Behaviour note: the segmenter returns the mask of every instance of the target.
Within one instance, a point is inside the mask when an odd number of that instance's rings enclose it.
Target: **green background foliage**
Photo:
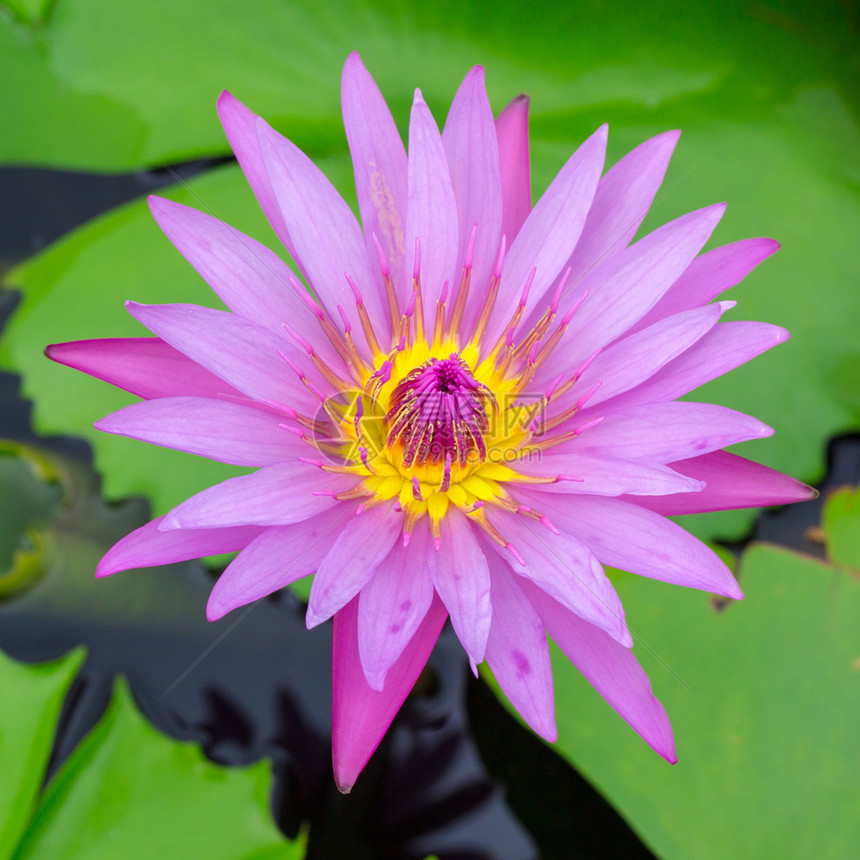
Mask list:
[[[405,132],[413,86],[420,86],[440,122],[467,67],[482,62],[495,110],[522,91],[530,93],[534,199],[579,142],[604,120],[610,122],[609,164],[642,140],[669,127],[684,130],[667,179],[643,231],[694,208],[725,199],[730,206],[712,245],[761,234],[777,238],[784,248],[734,290],[732,318],[767,320],[790,328],[793,340],[694,394],[756,415],[776,429],[775,438],[749,444],[740,452],[811,482],[822,477],[827,438],[860,427],[860,254],[860,165],[858,19],[853,4],[792,2],[536,2],[440,2],[426,8],[403,2],[176,0],[134,4],[100,0],[2,0],[0,7],[0,163],[107,172],[157,168],[186,159],[229,154],[213,105],[226,87],[312,155],[354,206],[354,193],[339,109],[339,71],[347,52],[358,48]],[[828,498],[823,525],[829,564],[765,546],[754,546],[739,560],[746,601],[718,610],[701,594],[621,576],[619,587],[641,658],[673,720],[681,763],[673,768],[656,758],[561,659],[555,663],[561,754],[577,766],[625,816],[660,857],[850,856],[860,845],[856,816],[858,597],[860,519],[856,491],[849,487]],[[93,431],[93,420],[131,401],[119,391],[44,360],[42,349],[52,341],[142,334],[122,301],[217,303],[213,295],[158,231],[141,200],[95,219],[12,271],[6,281],[24,297],[0,344],[0,362],[21,373],[39,431],[80,435],[92,444],[108,498],[147,495],[157,513],[232,472],[225,467]],[[177,786],[229,779],[195,752],[155,737],[120,690],[107,716],[43,796],[21,855],[12,854],[39,789],[33,775],[45,762],[52,726],[76,659],[49,670],[2,669],[2,695],[29,697],[15,731],[33,734],[20,747],[12,815],[0,821],[0,856],[45,856],[52,838],[86,838],[74,813],[120,778],[108,751],[141,768],[132,738],[177,768],[157,777]],[[19,578],[0,577],[0,593],[31,585],[51,544],[37,539],[57,514],[57,482],[32,480],[32,459],[0,456],[0,487],[5,497],[26,497],[28,503],[0,515],[0,558]],[[202,208],[276,247],[238,168],[226,164],[164,191],[171,198]],[[266,858],[273,838],[262,817],[260,768],[232,776],[246,826]],[[738,538],[747,533],[756,511],[697,516],[685,523],[704,539]],[[119,833],[133,834],[142,819],[129,819]],[[151,802],[154,783],[147,784],[139,802]]]

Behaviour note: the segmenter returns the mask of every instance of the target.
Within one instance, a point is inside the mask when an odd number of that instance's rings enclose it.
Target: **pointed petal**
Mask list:
[[[623,334],[648,312],[684,271],[713,232],[725,209],[725,204],[718,204],[686,214],[655,230],[631,246],[597,266],[573,288],[565,293],[570,303],[587,291],[587,298],[576,312],[557,348],[558,354],[568,355],[572,363],[583,360],[598,348],[605,346]],[[553,375],[547,370],[543,375]]]
[[[246,395],[257,400],[268,399],[297,406],[301,411],[314,413],[318,402],[278,353],[283,352],[300,363],[306,363],[306,356],[293,345],[269,331],[235,314],[194,305],[177,304],[167,305],[144,305],[127,301],[126,306],[132,316],[172,346]]]
[[[602,631],[567,610],[538,589],[526,583],[523,588],[538,611],[550,635],[569,659],[608,703],[657,753],[671,763],[677,762],[671,726],[663,706],[653,695],[649,679],[630,650],[622,646]]]
[[[127,535],[114,545],[99,562],[96,571],[96,577],[104,577],[117,572],[137,568],[150,567],[241,550],[258,536],[262,531],[259,527],[246,526],[223,529],[189,530],[163,532],[158,529],[163,518],[157,518]]]
[[[197,528],[218,528],[239,525],[284,526],[303,521],[337,504],[334,493],[343,491],[355,484],[355,479],[342,475],[335,475],[297,460],[266,466],[249,475],[235,477],[202,491],[176,507],[166,515],[161,530]]]
[[[356,189],[368,258],[375,262],[378,256],[373,241],[375,233],[383,249],[395,284],[399,287],[406,284],[404,235],[407,206],[407,158],[405,149],[390,112],[375,82],[363,64],[358,54],[354,52],[345,61],[342,78],[342,105],[344,125],[354,168]]]
[[[554,524],[563,531],[573,534],[585,544],[603,564],[662,581],[707,591],[735,599],[741,599],[743,595],[730,571],[714,552],[678,525],[651,511],[620,499],[592,496],[556,495],[552,515]],[[516,498],[526,504],[538,505],[540,496],[530,491],[516,490]]]
[[[542,525],[537,524],[533,527],[524,517],[492,511],[487,517],[513,546],[526,563],[521,563],[512,552],[493,543],[493,547],[513,571],[531,581],[569,609],[607,632],[623,644],[632,647],[632,640],[626,626],[623,607],[612,585],[591,550],[570,533],[554,534]]]
[[[515,467],[517,472],[528,475],[547,476],[569,476],[580,480],[562,480],[549,484],[537,484],[531,487],[534,492],[547,493],[581,493],[605,496],[618,496],[626,494],[657,496],[682,493],[696,493],[704,488],[705,483],[677,473],[673,468],[657,464],[634,462],[606,455],[583,452],[559,454],[551,450],[540,452],[540,459],[519,461]],[[552,500],[546,499],[546,505],[552,505]]]
[[[493,618],[487,643],[486,658],[493,675],[509,700],[530,726],[542,737],[552,743],[558,738],[555,722],[553,680],[547,639],[543,622],[520,588],[518,582],[500,559],[491,559],[490,565],[493,611]]]
[[[640,325],[648,325],[665,316],[706,304],[719,295],[742,281],[750,271],[777,251],[781,245],[774,240],[763,237],[743,240],[713,249],[696,258],[643,320]]]
[[[643,404],[610,414],[599,424],[588,429],[578,438],[558,446],[559,453],[590,452],[598,455],[615,456],[630,460],[664,464],[698,455],[744,441],[773,435],[771,428],[751,416],[714,404],[681,401],[677,402]]]
[[[260,151],[256,129],[257,116],[226,90],[221,93],[217,103],[218,114],[231,147],[263,211],[276,234],[292,257],[296,257],[295,250],[273,191]]]
[[[371,320],[385,320],[380,286],[371,271],[362,233],[353,213],[326,177],[306,155],[262,120],[258,119],[257,129],[260,148],[273,190],[291,238],[295,246],[295,257],[316,295],[331,317],[336,319],[337,305],[342,306],[354,330],[358,331],[361,327],[356,308],[355,298],[345,276],[347,272],[363,291],[362,296]]]
[[[95,427],[102,431],[180,450],[239,466],[262,466],[307,455],[308,447],[293,435],[279,426],[282,419],[270,413],[232,403],[198,397],[168,397],[133,404],[115,412],[96,422]]]
[[[358,622],[358,646],[365,677],[371,688],[376,691],[383,690],[387,673],[416,633],[434,598],[434,588],[427,569],[428,554],[434,551],[429,528],[425,525],[416,529],[407,548],[399,541],[376,569],[371,580],[362,590],[359,597]]]
[[[316,516],[297,525],[271,527],[266,529],[243,549],[219,577],[209,597],[206,612],[209,621],[215,621],[234,609],[262,598],[315,571],[330,547],[331,539],[341,525],[347,511],[335,509]]]
[[[394,512],[390,504],[380,504],[347,520],[319,568],[311,590],[306,620],[309,629],[327,620],[356,596],[371,578],[375,569],[388,555],[402,528],[402,517]]]
[[[598,404],[639,385],[697,342],[711,330],[724,312],[734,306],[735,302],[723,302],[679,313],[664,319],[635,334],[617,342],[601,353],[583,373],[569,392],[557,402],[560,409],[571,405],[594,385],[600,382],[600,388],[588,399],[588,407],[593,408]]]
[[[451,506],[441,525],[442,537],[438,550],[430,553],[428,561],[430,572],[435,588],[449,612],[454,629],[474,667],[483,660],[492,615],[489,570],[483,549],[475,537],[472,526],[466,516]]]
[[[621,251],[629,245],[647,213],[660,186],[680,135],[680,131],[669,131],[647,140],[625,156],[601,178],[581,237],[569,261],[571,268],[570,282],[575,284],[596,265]]]
[[[339,789],[345,793],[349,792],[426,664],[447,616],[442,602],[437,598],[433,602],[420,627],[388,673],[384,691],[374,692],[366,682],[359,655],[357,633],[358,599],[354,599],[335,615],[333,641],[333,688],[332,747],[334,774]]]
[[[502,232],[507,238],[508,246],[512,244],[523,224],[531,211],[531,197],[529,151],[528,118],[529,99],[527,95],[520,95],[510,102],[499,115],[496,120],[496,128],[500,160],[503,203],[503,219]]]
[[[318,333],[316,316],[290,285],[292,271],[278,256],[265,246],[216,218],[164,198],[149,196],[148,201],[153,217],[177,249],[205,280],[232,312],[272,331],[281,339],[286,339],[282,323],[287,322],[300,331]],[[327,362],[339,367],[343,364],[325,337],[315,337],[315,346]]]
[[[546,304],[545,295],[562,271],[580,236],[593,198],[604,162],[608,127],[604,125],[588,138],[570,158],[537,203],[511,245],[504,262],[496,307],[485,340],[491,344],[495,343],[511,316],[532,268],[537,269],[524,312],[526,320],[532,309]]]
[[[644,403],[673,400],[724,374],[788,339],[790,335],[784,328],[766,323],[747,321],[732,321],[717,324],[695,345],[669,363],[643,384],[604,403],[593,413],[587,407],[581,414],[581,420],[586,420],[592,414],[606,414]]]
[[[789,476],[725,451],[715,451],[698,457],[673,463],[671,468],[707,484],[702,492],[689,495],[662,497],[639,497],[629,500],[666,516],[721,510],[779,505],[812,499],[819,495],[816,490]]]
[[[198,396],[227,399],[250,403],[249,399],[220,378],[203,368],[159,338],[119,338],[88,340],[49,345],[46,349],[47,356],[58,363],[80,370],[145,399],[175,396]]]
[[[406,289],[399,294],[404,308],[408,303],[412,289],[411,278],[414,272],[417,239],[419,243],[421,287],[425,314],[425,325],[431,332],[438,298],[445,280],[453,287],[458,253],[459,233],[457,206],[448,165],[438,128],[419,90],[416,90],[410,117],[408,172],[408,199],[406,225]]]
[[[465,253],[473,228],[477,223],[477,231],[472,260],[472,285],[464,319],[468,322],[474,319],[480,307],[481,287],[489,281],[498,251],[501,236],[503,204],[498,142],[494,121],[484,84],[484,69],[477,65],[466,75],[451,106],[442,135],[442,141],[449,166],[459,219],[459,253],[454,272],[456,278],[462,270],[465,260]]]

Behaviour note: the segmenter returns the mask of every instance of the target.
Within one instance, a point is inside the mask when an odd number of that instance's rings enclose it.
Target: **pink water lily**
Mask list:
[[[416,681],[448,617],[473,667],[485,661],[512,704],[542,738],[556,739],[548,636],[641,737],[669,762],[676,759],[670,723],[634,655],[624,610],[603,565],[736,599],[742,591],[719,557],[665,516],[808,499],[814,491],[790,478],[721,449],[772,433],[769,426],[725,407],[676,399],[786,339],[787,331],[765,323],[719,320],[735,302],[714,300],[778,248],[769,238],[741,241],[700,254],[724,212],[722,203],[693,211],[633,241],[660,184],[679,135],[671,131],[644,142],[604,173],[606,126],[582,143],[532,209],[528,160],[527,99],[519,97],[494,120],[480,67],[472,68],[458,90],[441,134],[419,90],[409,120],[408,158],[388,108],[356,53],[346,60],[342,83],[344,123],[354,166],[361,223],[319,169],[299,150],[225,91],[217,104],[227,137],[263,210],[297,269],[251,238],[199,211],[154,196],[149,202],[157,224],[230,309],[127,303],[128,311],[156,337],[75,342],[48,347],[49,357],[108,381],[143,399],[97,422],[99,429],[254,469],[199,493],[122,540],[100,561],[98,576],[219,553],[238,552],[212,590],[206,613],[213,620],[313,572],[308,627],[333,619],[333,762],[337,785],[349,790]]]

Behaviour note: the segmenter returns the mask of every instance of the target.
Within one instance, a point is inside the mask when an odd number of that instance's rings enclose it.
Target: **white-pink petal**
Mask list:
[[[691,457],[741,442],[773,435],[773,429],[751,416],[715,404],[680,401],[676,402],[642,404],[609,414],[604,421],[585,430],[581,436],[560,446],[558,450],[568,453],[579,451],[608,456],[616,456],[629,460],[664,464]]]
[[[283,526],[303,521],[337,504],[334,494],[348,489],[355,484],[355,478],[330,473],[300,461],[293,460],[264,467],[251,474],[232,478],[204,490],[177,506],[164,517],[161,529],[216,528],[238,525]]]
[[[472,525],[464,514],[451,506],[441,525],[442,540],[437,551],[429,553],[427,561],[434,586],[449,612],[454,629],[469,657],[473,668],[483,660],[492,615],[489,570],[483,547],[477,541]]]
[[[133,404],[115,412],[96,422],[95,427],[102,431],[184,451],[234,465],[259,467],[307,455],[310,449],[294,435],[280,426],[282,419],[275,414],[229,402],[200,397],[167,397]]]
[[[540,617],[522,591],[516,577],[512,575],[501,559],[490,559],[490,568],[493,608],[493,617],[486,648],[487,663],[506,696],[526,722],[544,739],[554,742],[557,738],[554,710],[553,678],[545,627]]]
[[[407,203],[407,158],[404,146],[387,105],[374,81],[357,53],[353,51],[345,61],[342,78],[342,108],[344,125],[353,163],[356,188],[367,254],[378,271],[378,255],[372,238],[375,234],[383,250],[395,285],[406,285],[404,240]],[[381,272],[377,280],[381,282]]]
[[[346,278],[347,273],[359,288],[371,319],[383,325],[386,319],[381,288],[370,267],[363,235],[355,216],[327,178],[306,155],[262,120],[258,119],[257,130],[261,153],[277,202],[295,248],[295,258],[321,303],[332,318],[338,319],[337,305],[342,306],[359,340],[360,322],[353,293]]]
[[[436,303],[445,282],[453,289],[457,263],[460,232],[456,201],[447,160],[438,128],[419,90],[416,90],[410,116],[408,168],[408,196],[406,226],[406,282],[400,292],[401,306],[406,307],[410,300],[417,253],[420,258],[420,277],[426,329],[431,332],[436,310]]]
[[[553,449],[541,452],[539,459],[525,460],[511,465],[517,472],[527,475],[548,477],[561,475],[565,478],[554,483],[530,485],[533,491],[543,493],[581,493],[605,496],[618,496],[626,494],[657,496],[682,493],[696,493],[704,488],[704,483],[681,474],[664,465],[630,461],[608,455],[577,451],[558,453]],[[552,506],[552,500],[546,499],[546,505]]]
[[[486,336],[486,343],[493,345],[508,323],[532,269],[536,270],[524,312],[524,320],[535,307],[541,311],[548,302],[546,294],[562,271],[581,234],[604,163],[607,138],[607,126],[603,125],[591,135],[570,158],[537,203],[509,248],[502,269],[498,300]]]
[[[436,597],[418,630],[387,674],[385,688],[380,692],[372,691],[365,678],[358,649],[357,633],[358,599],[354,599],[335,615],[333,639],[333,675],[332,748],[334,775],[338,788],[345,793],[350,791],[357,778],[382,738],[425,665],[447,617],[444,604]]]
[[[157,518],[127,535],[115,544],[101,559],[96,570],[96,577],[104,577],[117,572],[137,568],[151,567],[213,555],[238,551],[245,547],[261,533],[262,528],[246,526],[223,529],[189,530],[162,532],[159,528],[163,518]]]
[[[256,124],[258,117],[226,90],[221,93],[217,103],[218,114],[232,150],[262,209],[274,231],[292,257],[296,256],[293,244],[276,199],[261,154],[257,136]]]
[[[276,335],[271,331],[235,314],[194,305],[179,304],[163,305],[145,305],[126,301],[126,307],[132,316],[169,344],[246,395],[257,400],[267,399],[297,407],[300,411],[313,413],[319,403],[278,352],[288,355],[294,362],[309,365],[308,374],[317,375],[306,356],[293,344]]]
[[[541,524],[532,524],[522,517],[502,512],[491,511],[488,515],[490,520],[513,546],[514,551],[500,547],[494,542],[488,542],[517,574],[528,579],[572,611],[604,630],[623,644],[631,646],[632,640],[626,626],[623,606],[597,558],[585,544],[570,533],[555,534]],[[516,557],[521,555],[523,563]]]
[[[372,690],[380,691],[384,689],[386,675],[415,634],[427,613],[433,600],[434,589],[427,567],[428,554],[434,551],[429,527],[424,523],[420,523],[407,547],[397,541],[388,556],[377,566],[371,579],[361,591],[359,598],[358,625],[358,646],[365,677]]]
[[[484,69],[477,65],[465,77],[452,103],[442,134],[442,140],[449,167],[459,220],[459,251],[453,277],[459,278],[465,261],[465,253],[475,224],[477,229],[472,257],[472,284],[464,318],[467,329],[479,310],[484,286],[488,283],[497,255],[501,236],[503,204],[499,152],[496,129],[484,83]]]
[[[630,650],[622,646],[602,631],[567,610],[538,589],[526,583],[523,588],[540,615],[551,637],[569,659],[608,703],[657,753],[671,763],[677,762],[671,725],[662,704],[653,695],[649,679]]]
[[[197,210],[160,197],[150,196],[148,202],[154,218],[176,248],[207,282],[232,312],[272,331],[282,340],[286,336],[282,325],[286,322],[302,331],[328,363],[336,367],[342,367],[341,359],[320,330],[314,312],[290,284],[290,278],[296,279],[289,267],[267,247],[218,219]]]
[[[647,213],[660,186],[680,135],[680,131],[669,131],[649,139],[627,154],[600,179],[581,237],[569,261],[571,283],[575,284],[595,266],[623,250],[629,245]]]
[[[531,211],[531,198],[528,117],[529,99],[527,95],[520,95],[511,101],[498,116],[495,123],[498,142],[503,204],[502,234],[506,236],[508,243],[512,244],[523,224]]]
[[[236,608],[256,601],[315,571],[329,549],[331,540],[341,526],[346,510],[333,509],[296,525],[269,527],[243,549],[219,577],[210,595],[206,610],[208,620],[214,621]]]
[[[552,514],[553,523],[561,530],[573,534],[588,546],[601,563],[655,579],[710,592],[735,599],[742,599],[742,592],[729,569],[712,550],[675,523],[649,510],[621,499],[593,496],[556,495]],[[518,501],[537,506],[542,498],[532,491],[517,489],[515,495]]]
[[[714,298],[739,283],[753,269],[779,249],[780,245],[775,240],[764,238],[753,238],[743,240],[713,249],[696,258],[643,320],[640,325],[649,325],[661,317],[706,304]]]
[[[628,248],[599,264],[573,288],[565,292],[568,306],[587,290],[587,297],[574,315],[557,348],[558,352],[568,356],[572,364],[582,361],[600,347],[604,347],[622,335],[644,316],[685,270],[713,232],[725,209],[725,204],[717,204],[684,215],[658,228]],[[550,378],[558,372],[545,367],[536,379]]]
[[[402,529],[402,515],[394,511],[390,503],[382,503],[357,515],[346,516],[341,530],[319,567],[310,594],[306,622],[309,629],[327,620],[351,601],[368,582],[379,564],[387,557]]]

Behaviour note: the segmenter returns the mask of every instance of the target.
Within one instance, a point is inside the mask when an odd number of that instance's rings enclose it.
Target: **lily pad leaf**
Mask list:
[[[17,851],[14,860],[38,860],[61,857],[85,857],[89,860],[153,860],[185,860],[196,855],[211,860],[293,860],[304,857],[303,840],[288,842],[275,827],[268,809],[269,765],[264,762],[245,768],[224,768],[207,761],[196,745],[179,743],[157,733],[139,713],[124,682],[119,681],[107,712],[51,781]]]
[[[12,857],[37,802],[52,746],[57,720],[68,689],[84,657],[84,649],[77,649],[61,660],[35,666],[17,663],[0,652],[0,687],[3,691],[3,706],[0,710],[0,785],[0,860],[7,860]]]

